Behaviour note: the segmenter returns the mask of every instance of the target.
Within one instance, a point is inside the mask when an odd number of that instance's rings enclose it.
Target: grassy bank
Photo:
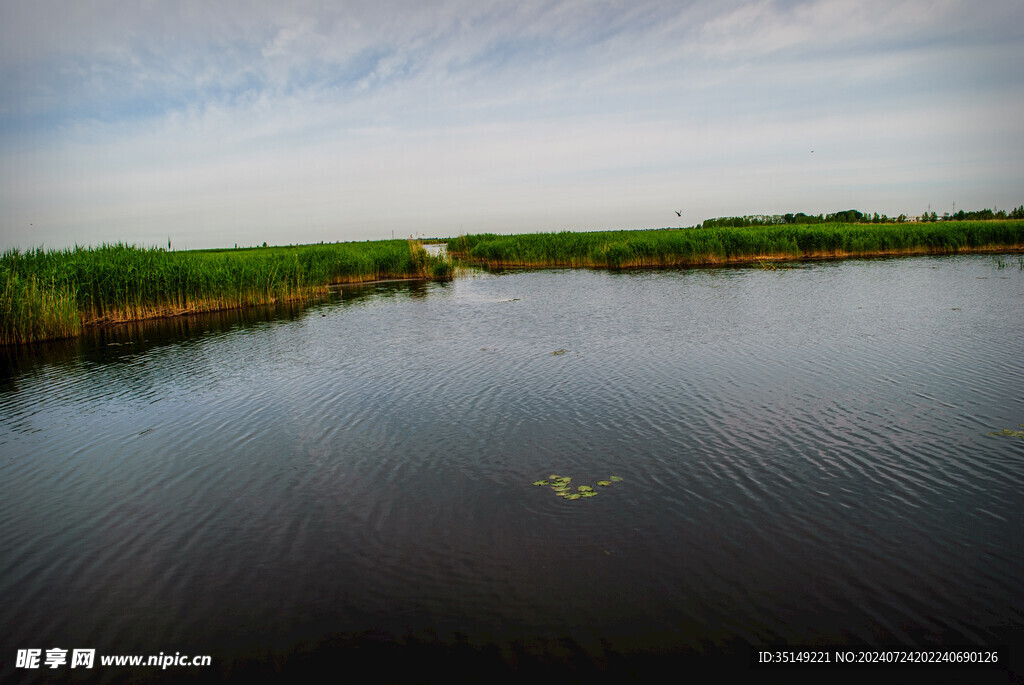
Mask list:
[[[462,236],[448,240],[450,254],[494,267],[526,266],[533,267],[562,266],[577,267],[632,268],[698,266],[776,260],[851,257],[883,255],[943,253],[1014,249],[1024,249],[1024,220],[889,224],[831,224],[702,228],[672,230],[510,235],[483,234]]]
[[[269,248],[174,252],[153,248],[146,249],[122,244],[64,250],[10,250],[0,257],[0,344],[17,344],[78,335],[83,326],[104,322],[133,320],[313,298],[324,295],[329,285],[392,278],[451,278],[451,262],[430,257],[418,243],[401,240]]]

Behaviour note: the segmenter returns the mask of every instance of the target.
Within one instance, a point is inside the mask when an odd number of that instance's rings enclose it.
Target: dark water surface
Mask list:
[[[0,370],[0,635],[4,678],[40,675],[13,668],[18,648],[95,648],[98,654],[211,654],[217,676],[288,670],[324,658],[339,670],[370,662],[381,677],[448,674],[465,667],[555,674],[563,668],[643,678],[661,662],[715,655],[745,668],[749,644],[1019,646],[1024,628],[1024,439],[989,434],[1024,424],[1024,272],[984,256],[819,263],[770,272],[758,268],[616,273],[572,269],[469,276],[448,284],[391,283],[345,289],[341,296],[301,311],[246,312],[95,331],[78,341],[9,356]],[[615,474],[623,479],[592,498],[568,501],[530,483],[557,472],[585,485]],[[106,679],[160,675],[149,669],[94,669]]]

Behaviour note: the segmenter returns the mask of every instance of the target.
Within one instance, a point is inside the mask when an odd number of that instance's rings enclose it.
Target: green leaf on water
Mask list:
[[[990,433],[990,435],[997,436],[1015,437],[1024,438],[1024,431],[1007,429],[1003,429],[1002,431],[995,433]],[[1024,428],[1024,423],[1020,425]]]
[[[576,487],[576,492],[572,491],[570,484],[573,478],[567,476],[563,476],[556,474],[551,474],[548,478],[534,481],[532,485],[545,485],[550,487],[553,493],[557,496],[569,500],[575,500],[587,497],[594,497],[598,494],[593,486],[589,485],[580,485]],[[610,486],[613,481],[619,481],[624,480],[620,477],[616,476],[610,476],[610,480],[601,480],[596,482],[597,485],[605,487]]]
[[[619,482],[623,480],[623,478],[614,475],[609,477],[610,480],[614,482]]]

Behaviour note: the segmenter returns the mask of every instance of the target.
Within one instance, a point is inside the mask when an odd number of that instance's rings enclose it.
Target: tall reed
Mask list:
[[[35,274],[28,274],[18,269],[0,268],[0,345],[76,336],[81,331],[81,319],[72,293],[66,288],[58,286],[53,280],[43,284]]]
[[[449,239],[448,249],[453,255],[494,266],[557,266],[625,268],[692,266],[761,261],[766,260],[954,252],[1024,248],[1024,221],[1008,220],[902,224],[829,224],[705,228],[667,230],[578,233],[567,232],[514,235],[478,234]]]
[[[0,260],[0,344],[15,344],[77,335],[83,326],[98,322],[131,320],[312,298],[324,295],[329,285],[392,278],[451,278],[451,264],[431,256],[415,241],[397,240],[288,247],[176,252],[118,244],[60,250],[8,250]]]

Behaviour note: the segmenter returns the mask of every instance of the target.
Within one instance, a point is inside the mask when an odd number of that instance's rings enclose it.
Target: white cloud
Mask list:
[[[673,222],[675,205],[687,205],[689,223],[720,214],[784,211],[825,211],[850,206],[894,213],[962,187],[961,199],[994,191],[1001,206],[1020,203],[1021,168],[1005,161],[1024,153],[1024,132],[1017,122],[1022,77],[1006,64],[1021,63],[1020,6],[1010,2],[821,2],[688,3],[632,2],[245,3],[94,3],[0,4],[0,243],[27,245],[48,225],[47,243],[127,239],[160,242],[170,233],[187,235],[193,247],[239,243],[382,237],[415,226],[430,234],[456,230],[658,227]],[[994,186],[982,160],[1005,171]]]

